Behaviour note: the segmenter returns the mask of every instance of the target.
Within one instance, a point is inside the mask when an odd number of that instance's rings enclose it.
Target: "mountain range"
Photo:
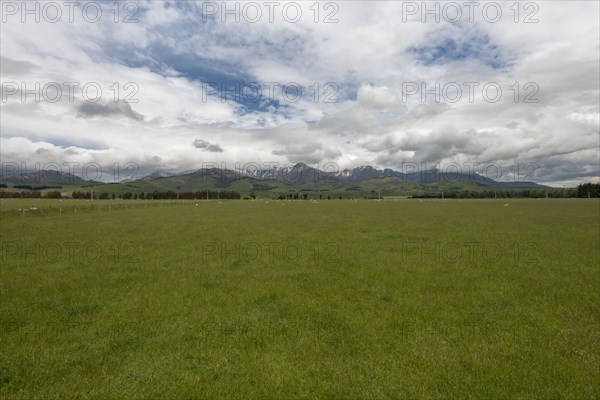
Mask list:
[[[483,185],[507,188],[540,188],[547,187],[533,182],[500,182],[476,173],[471,174],[448,172],[443,172],[438,169],[431,169],[417,172],[405,173],[389,169],[378,170],[370,166],[364,166],[332,172],[325,171],[311,167],[304,163],[298,163],[292,166],[284,167],[275,167],[268,169],[239,169],[235,170],[227,169],[207,168],[179,174],[164,172],[155,172],[140,179],[146,181],[183,176],[219,179],[223,182],[231,182],[245,178],[251,178],[259,180],[271,180],[292,185],[303,185],[308,183],[339,182],[355,183],[374,179],[391,178],[397,178],[406,182],[422,184],[429,184],[444,181],[461,181],[472,182]]]
[[[533,182],[500,182],[476,173],[467,174],[463,173],[445,172],[435,169],[431,169],[417,172],[405,173],[389,169],[375,169],[370,165],[330,172],[311,167],[304,163],[298,163],[292,166],[263,169],[229,169],[205,168],[177,173],[162,171],[156,171],[139,179],[128,179],[128,183],[141,181],[146,182],[151,182],[182,177],[190,179],[213,180],[225,185],[244,178],[265,181],[276,181],[289,185],[303,185],[309,183],[338,182],[355,183],[374,179],[395,178],[405,182],[428,184],[444,181],[462,181],[478,183],[482,185],[507,188],[542,188],[547,187]],[[51,170],[0,175],[0,180],[4,183],[21,184],[100,184],[100,182],[84,179],[74,174]]]
[[[5,184],[30,185],[81,185],[99,183],[95,181],[82,178],[74,174],[64,172],[55,170],[37,170],[37,171],[14,173],[0,175],[0,182]]]
[[[409,173],[405,173],[389,169],[377,169],[369,166],[333,171],[326,171],[308,166],[305,162],[286,167],[275,167],[267,169],[228,169],[206,168],[178,173],[163,171],[156,171],[142,178],[125,180],[117,183],[105,183],[87,180],[75,175],[52,170],[0,176],[0,182],[6,185],[62,185],[64,190],[93,190],[99,192],[119,193],[128,192],[148,192],[168,190],[179,192],[207,190],[211,189],[232,190],[244,194],[252,192],[263,197],[275,197],[293,192],[310,194],[352,197],[369,197],[375,194],[388,195],[418,195],[454,191],[493,191],[507,189],[540,189],[548,187],[532,182],[500,182],[476,173],[445,173],[437,169]]]

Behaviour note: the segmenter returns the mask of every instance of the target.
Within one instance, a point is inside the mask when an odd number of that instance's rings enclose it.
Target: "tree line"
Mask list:
[[[55,189],[62,189],[62,186],[52,185],[14,185],[13,188],[16,189],[38,190]],[[0,188],[8,188],[8,186],[4,184],[0,184]]]
[[[105,192],[75,191],[68,195],[64,195],[59,191],[48,191],[43,194],[39,191],[8,191],[2,190],[0,193],[0,198],[60,198],[87,199],[109,200],[110,199],[137,200],[175,200],[179,199],[192,200],[218,200],[241,199],[241,193],[229,190],[224,190],[214,191],[214,190],[190,192],[177,192],[170,190],[166,191],[140,192],[109,193]]]
[[[141,192],[134,192],[114,193],[110,194],[105,192],[95,193],[93,195],[95,199],[105,200],[112,199],[135,200],[194,200],[200,200],[207,199],[211,200],[224,199],[241,199],[241,194],[237,192],[229,190],[222,190],[216,191],[210,190],[191,192],[178,192],[171,190],[165,191]],[[74,191],[71,196],[74,199],[92,199],[92,192]]]
[[[582,184],[577,186],[576,189],[577,196],[575,197],[600,197],[600,183],[585,183],[587,184]]]
[[[291,194],[284,195],[280,195],[275,199],[280,200],[308,200],[308,194],[305,194],[307,193],[301,195],[298,193],[289,193]]]
[[[600,183],[588,183],[581,184],[574,188],[560,188],[538,189],[518,189],[508,190],[486,191],[453,190],[433,193],[426,193],[412,196],[412,198],[459,198],[463,199],[474,198],[563,198],[596,198],[600,197]]]
[[[193,200],[202,200],[207,198],[211,200],[230,199],[242,199],[241,194],[235,191],[227,190],[215,190],[188,192],[178,192],[171,190],[164,191],[111,193],[103,192],[75,191],[65,196],[59,191],[55,190],[49,191],[42,194],[41,189],[26,191],[12,191],[0,190],[0,198],[58,198],[91,199],[107,200],[112,199],[137,200],[174,200],[178,199]],[[458,190],[417,194],[410,196],[414,198],[539,198],[600,198],[600,183],[585,183],[573,188],[524,189],[476,191]],[[291,193],[283,195],[272,198],[279,200],[309,200],[308,194]],[[319,199],[328,199],[337,198],[335,196],[319,194]],[[256,198],[255,193],[251,192],[248,198]],[[365,198],[379,198],[379,195]],[[343,199],[340,194],[337,199]]]
[[[40,198],[42,197],[42,193],[38,191],[26,191],[14,192],[6,191],[2,190],[1,192],[0,190],[0,198]]]

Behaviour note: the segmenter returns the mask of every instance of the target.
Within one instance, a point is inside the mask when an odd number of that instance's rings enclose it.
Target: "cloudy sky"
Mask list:
[[[558,186],[598,180],[600,174],[599,87],[600,63],[599,1],[483,2],[428,2],[428,11],[418,2],[385,1],[285,2],[218,2],[182,1],[80,2],[76,7],[60,2],[28,2],[26,11],[21,2],[3,1],[0,45],[2,90],[0,155],[3,165],[10,163],[73,165],[75,174],[86,164],[96,163],[104,169],[103,180],[111,180],[110,167],[136,164],[136,178],[155,170],[184,171],[215,163],[231,168],[237,164],[282,165],[299,162],[348,168],[362,165],[403,170],[408,162],[430,167],[456,164],[481,170],[491,165],[503,167],[501,180],[512,180],[516,164],[528,171],[521,178]]]

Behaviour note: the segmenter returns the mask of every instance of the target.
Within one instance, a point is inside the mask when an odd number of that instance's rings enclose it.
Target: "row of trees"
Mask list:
[[[411,196],[415,198],[546,198],[575,198],[600,197],[600,183],[587,183],[579,185],[575,188],[525,189],[500,190],[494,191],[483,191],[479,192],[473,191],[454,190],[441,193],[428,193]],[[106,200],[110,199],[141,200],[148,200],[205,199],[241,199],[240,193],[228,190],[214,190],[179,193],[171,190],[166,191],[159,191],[135,193],[127,192],[119,194],[102,192],[75,191],[69,196],[75,199],[92,199],[92,194],[94,199]],[[0,190],[0,198],[63,198],[60,191],[48,191],[43,196],[39,190],[23,191],[19,192]],[[275,197],[279,200],[308,200],[308,194],[292,193]],[[253,191],[247,198],[255,198]],[[318,199],[324,199],[324,195],[320,194]],[[328,194],[325,199],[333,199]],[[379,198],[379,196],[374,196],[369,198]],[[341,194],[336,197],[342,199]]]
[[[276,200],[310,200],[307,193],[301,195],[297,193],[292,193],[294,194],[280,195],[271,199]],[[337,195],[332,196],[328,195],[319,194],[319,200],[328,199],[326,200],[337,199],[341,200],[344,199],[356,199],[356,195],[349,196]],[[383,199],[383,197],[375,196],[368,196],[363,199]]]
[[[298,193],[292,193],[285,195],[281,195],[276,198],[278,200],[308,200],[308,194],[304,193],[306,194],[301,195]]]
[[[18,192],[4,191],[0,191],[0,198],[40,198],[42,197],[42,193],[38,191],[24,191]]]
[[[34,185],[18,184],[13,186],[13,188],[18,189],[24,189],[36,191],[39,191],[47,189],[62,189],[62,186],[52,185]]]
[[[240,193],[233,191],[224,190],[220,191],[212,191],[187,192],[178,193],[174,191],[165,191],[167,192],[156,191],[149,193],[135,193],[127,192],[120,194],[102,192],[98,193],[93,193],[93,199],[106,200],[113,199],[136,200],[165,200],[188,199],[194,199],[203,200],[207,198],[211,200],[222,199],[241,199]],[[69,196],[64,196],[58,191],[48,191],[42,197],[42,192],[38,191],[22,191],[18,192],[10,191],[0,191],[0,198],[57,198],[70,197],[74,199],[92,199],[92,192],[75,191]]]
[[[35,191],[39,191],[47,189],[62,189],[62,186],[52,185],[34,185],[18,184],[13,186],[14,189],[23,189]],[[9,186],[5,184],[0,184],[0,188],[9,188]]]
[[[577,186],[576,189],[576,193],[577,197],[600,197],[600,183],[592,184],[594,183],[585,183],[587,184],[582,184]]]
[[[146,193],[144,192],[139,193],[135,192],[127,192],[115,194],[116,193],[111,194],[104,192],[93,194],[93,198],[102,200],[113,199],[136,200],[152,200],[199,199],[240,199],[241,197],[240,193],[228,190],[213,191],[179,192],[170,190],[166,191],[155,191]],[[92,192],[88,192],[74,191],[71,197],[75,199],[92,199]]]
[[[295,194],[279,195],[278,197],[274,197],[273,200],[309,200],[308,195],[307,193],[301,195],[297,193],[293,193]],[[349,199],[353,199],[357,197],[356,196],[348,197],[344,197],[341,195],[335,196],[327,195],[325,198],[323,194],[319,194],[319,200],[328,199],[326,200],[337,199],[341,200],[345,198]],[[371,199],[372,197],[365,197],[365,199]]]
[[[521,189],[490,191],[470,191],[458,190],[448,191],[441,193],[427,193],[419,195],[413,195],[412,198],[547,198],[575,198],[600,197],[600,184],[587,183],[580,185],[575,188],[561,188],[539,189]]]

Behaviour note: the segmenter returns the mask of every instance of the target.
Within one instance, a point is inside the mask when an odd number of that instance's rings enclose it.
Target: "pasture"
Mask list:
[[[473,398],[480,399],[535,398],[594,399],[600,396],[600,202],[595,199],[490,200],[282,201],[109,201],[6,199],[0,201],[1,266],[0,271],[0,397],[5,398],[260,398]]]

